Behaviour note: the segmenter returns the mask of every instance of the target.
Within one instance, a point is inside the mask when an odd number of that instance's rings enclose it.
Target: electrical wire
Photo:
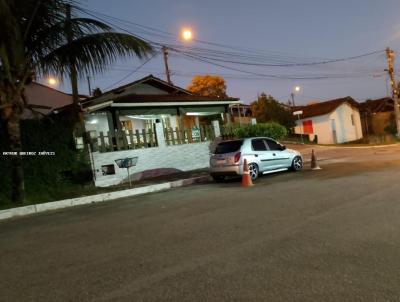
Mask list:
[[[140,70],[140,68],[144,66],[145,65],[159,54],[160,53],[155,53],[149,58],[141,64],[135,69],[130,72],[122,78],[116,82],[104,88],[104,90],[107,90],[115,86],[131,76],[135,73]]]

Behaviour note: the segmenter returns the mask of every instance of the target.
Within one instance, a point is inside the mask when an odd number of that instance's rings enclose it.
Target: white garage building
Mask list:
[[[323,144],[333,144],[354,141],[362,138],[362,132],[359,108],[358,110],[359,104],[352,97],[347,97],[329,101],[317,103],[305,106],[298,106],[293,109],[294,112],[303,111],[298,117],[296,114],[296,122],[295,133],[300,134],[301,133],[309,137],[310,141],[313,141],[316,135],[318,143]]]

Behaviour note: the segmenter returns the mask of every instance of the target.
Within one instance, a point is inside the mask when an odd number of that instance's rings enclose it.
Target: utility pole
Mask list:
[[[88,86],[89,96],[92,96],[91,84],[90,80],[90,76],[87,76],[87,80]]]
[[[79,101],[78,87],[77,78],[77,72],[75,59],[73,54],[69,55],[70,75],[73,102],[76,106],[77,105]],[[67,37],[67,42],[72,44],[73,40],[73,36],[71,20],[71,5],[67,3],[66,8],[66,14],[65,29]]]
[[[168,51],[167,47],[163,46],[162,49],[164,61],[165,67],[165,71],[167,79],[167,82],[172,85],[171,76],[170,77],[170,72],[168,64]]]
[[[291,95],[292,103],[292,107],[295,107],[294,94],[292,91]]]
[[[397,135],[399,138],[400,134],[400,113],[398,103],[399,105],[398,96],[398,91],[397,84],[395,79],[394,70],[394,62],[395,56],[393,50],[392,50],[388,47],[387,49],[386,47],[386,52],[388,67],[388,73],[390,78],[390,82],[392,90],[392,96],[394,104],[394,108],[395,118],[397,129]]]

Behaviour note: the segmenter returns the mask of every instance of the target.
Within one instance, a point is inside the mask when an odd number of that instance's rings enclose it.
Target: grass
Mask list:
[[[56,187],[51,185],[44,185],[40,183],[33,183],[28,181],[26,187],[26,200],[23,204],[15,205],[9,198],[10,194],[9,189],[9,184],[6,186],[7,190],[2,190],[0,193],[0,210],[8,209],[10,208],[38,204],[66,199],[81,197],[116,191],[130,189],[129,183],[125,183],[107,187],[95,187],[93,183],[83,185],[70,183],[65,183],[61,184]],[[186,172],[180,172],[168,175],[159,176],[152,178],[132,182],[132,188],[155,184],[193,177],[199,176],[208,175],[208,170],[204,169],[197,170]]]

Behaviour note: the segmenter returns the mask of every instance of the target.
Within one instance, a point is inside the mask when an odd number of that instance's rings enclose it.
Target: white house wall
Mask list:
[[[299,134],[303,131],[302,127],[303,121],[312,120],[313,126],[313,134],[309,135],[311,140],[313,140],[316,134],[318,138],[318,143],[325,144],[333,144],[335,143],[333,135],[331,120],[334,119],[336,124],[336,131],[337,143],[342,143],[357,140],[362,138],[361,121],[359,111],[346,103],[344,103],[335,109],[332,113],[303,119],[297,120],[296,121],[295,133]],[[355,125],[352,125],[351,118],[351,114],[353,114]]]
[[[300,119],[300,123],[297,119],[296,122],[295,133],[299,134],[304,132],[303,131],[303,121],[310,120],[312,120],[313,126],[313,130],[314,134],[310,135],[310,140],[313,140],[315,135],[319,136],[318,137],[318,143],[325,144],[333,144],[333,140],[330,123],[329,116],[329,114],[326,115],[323,115],[304,119]]]
[[[335,119],[337,136],[337,142],[342,143],[356,140],[362,138],[361,122],[360,117],[359,111],[346,103],[344,103],[338,107],[335,111],[330,114],[330,119]],[[352,113],[354,118],[354,125],[352,124],[351,117]]]
[[[130,173],[134,174],[145,171],[155,169],[175,169],[181,171],[187,171],[209,167],[209,148],[210,142],[199,143],[171,146],[131,150],[104,153],[96,152],[92,153],[92,156],[96,177],[95,185],[101,187],[115,185],[127,180],[127,170],[124,168],[118,168],[114,160],[130,157],[138,157],[138,161],[136,166],[130,169]],[[115,171],[115,175],[102,175],[102,165],[114,165]]]

